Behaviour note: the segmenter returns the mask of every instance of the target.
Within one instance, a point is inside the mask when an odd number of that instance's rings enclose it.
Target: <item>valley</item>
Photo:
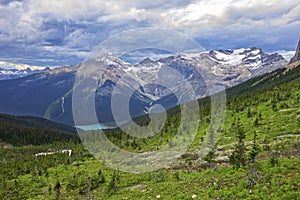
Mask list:
[[[299,87],[300,67],[281,69],[251,79],[241,84],[226,90],[228,100],[227,105],[226,120],[220,136],[214,149],[205,158],[200,158],[197,153],[207,131],[210,119],[210,99],[206,98],[198,100],[201,112],[200,127],[192,144],[186,153],[181,156],[175,163],[160,170],[139,174],[124,173],[107,167],[93,157],[75,138],[63,141],[54,137],[46,142],[37,139],[33,146],[23,140],[15,144],[0,131],[1,143],[5,143],[6,148],[1,148],[1,185],[0,198],[5,199],[137,199],[266,199],[270,198],[279,199],[297,199],[299,195],[300,134],[300,96]],[[140,139],[129,136],[117,129],[105,130],[107,137],[118,146],[134,152],[141,152],[153,150],[160,146],[169,145],[180,120],[179,107],[174,107],[168,111],[168,120],[163,130],[153,137],[146,139]],[[245,158],[244,163],[236,159],[235,154],[240,147],[238,141],[242,134],[243,151]],[[46,152],[57,152],[66,149],[72,150],[72,155],[64,154],[55,154],[35,157],[35,153]],[[148,120],[147,116],[136,119],[137,123],[144,123]],[[53,134],[46,134],[51,138]],[[43,126],[51,128],[47,124]]]
[[[300,1],[265,0],[261,1],[238,0],[183,0],[175,1],[117,0],[113,1],[93,0],[0,0],[0,200],[203,200],[300,200]]]
[[[288,62],[280,55],[276,53],[272,54],[266,54],[261,49],[253,47],[233,50],[214,50],[192,54],[175,55],[154,60],[150,58],[146,58],[138,63],[132,64],[126,62],[110,54],[91,59],[81,64],[60,67],[16,79],[0,81],[0,113],[19,115],[29,115],[46,118],[53,121],[67,124],[73,126],[74,122],[72,111],[72,95],[77,86],[73,87],[76,81],[76,77],[88,66],[97,66],[99,67],[87,69],[96,75],[92,80],[98,82],[95,100],[98,119],[100,123],[110,123],[115,121],[111,108],[112,96],[113,88],[117,88],[121,91],[116,93],[117,99],[130,98],[130,109],[131,117],[137,117],[147,114],[152,105],[158,104],[162,105],[166,110],[184,102],[204,97],[241,83],[251,78],[285,67]],[[194,94],[186,100],[187,84],[191,85]],[[128,121],[126,117],[117,120],[120,121]],[[83,125],[88,125],[92,123],[87,120]],[[121,107],[115,109],[121,111],[122,107]]]

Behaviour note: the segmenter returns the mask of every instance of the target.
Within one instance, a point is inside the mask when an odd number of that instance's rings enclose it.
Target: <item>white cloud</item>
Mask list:
[[[71,20],[81,22],[86,20],[98,23],[112,21],[122,21],[130,19],[139,21],[144,20],[150,20],[159,21],[162,26],[171,28],[194,29],[196,28],[200,30],[204,27],[196,25],[204,25],[205,30],[209,27],[222,26],[226,23],[231,24],[242,21],[254,21],[252,25],[264,25],[268,22],[277,23],[284,23],[299,19],[300,7],[297,2],[293,1],[271,0],[205,0],[193,1],[186,5],[182,6],[171,4],[172,7],[163,8],[162,4],[169,4],[166,2],[156,3],[152,1],[124,0],[126,1],[110,1],[92,0],[88,1],[82,0],[32,0],[21,2],[12,2],[7,5],[2,5],[1,8],[2,27],[9,27],[8,21],[12,22],[13,20],[18,21],[19,26],[33,32],[35,28],[40,27],[48,14],[62,21],[66,20]],[[147,9],[147,6],[150,7],[155,7],[151,9]],[[142,2],[144,6],[141,6]]]
[[[210,18],[217,18],[221,17],[224,13],[225,9],[227,8],[229,4],[224,2],[223,0],[213,0],[211,1],[201,1],[195,2],[183,8],[175,8],[170,10],[162,15],[162,16],[166,18],[165,22],[170,24],[171,25],[179,26],[179,27],[183,25],[191,25],[193,22],[206,21]]]
[[[0,62],[0,68],[8,69],[12,69],[25,70],[28,68],[30,68],[32,70],[42,70],[46,68],[42,66],[38,66],[23,64],[17,64],[9,62],[1,61]]]
[[[295,51],[286,51],[283,50],[275,52],[281,55],[288,61],[290,61],[291,58],[295,55]]]
[[[88,50],[92,48],[91,44],[97,39],[97,36],[95,34],[86,32],[84,29],[77,29],[72,32],[66,37],[67,45],[71,48],[80,48]]]
[[[219,27],[223,29],[229,26],[233,27],[236,30],[242,29],[249,26],[253,27],[270,25],[283,20],[282,18],[292,18],[295,20],[299,20],[296,16],[300,15],[298,11],[298,3],[294,1],[268,0],[212,0],[206,1],[202,0],[200,1],[196,1],[182,8],[174,8],[162,14],[163,18],[162,20],[166,27],[167,26],[178,28],[182,28],[193,31],[198,32]]]
[[[239,42],[246,45],[252,42],[264,45],[276,45],[285,37],[289,38],[289,44],[285,49],[291,49],[292,41],[298,39],[300,26],[300,4],[296,1],[268,0],[189,0],[167,1],[129,0],[114,0],[110,1],[98,0],[28,0],[24,1],[13,1],[0,4],[0,47],[9,46],[16,49],[20,52],[26,48],[28,55],[32,49],[35,53],[41,51],[40,56],[47,56],[47,51],[68,56],[76,56],[81,58],[99,42],[109,35],[133,28],[144,26],[156,26],[183,31],[195,38],[205,38],[213,43],[232,44]],[[8,56],[13,56],[10,51]]]
[[[297,5],[291,9],[286,13],[281,16],[277,19],[273,21],[273,24],[276,25],[280,25],[278,26],[282,25],[295,22],[296,21],[300,21],[300,4],[298,5]]]

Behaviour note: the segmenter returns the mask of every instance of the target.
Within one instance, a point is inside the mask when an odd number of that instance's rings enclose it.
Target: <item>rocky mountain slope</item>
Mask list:
[[[296,63],[294,62],[300,61],[300,38],[298,44],[296,51],[296,52],[294,56],[290,61],[289,64]]]
[[[136,64],[130,64],[110,54],[101,56],[90,60],[86,63],[65,67],[58,68],[17,79],[0,81],[0,112],[11,114],[41,116],[53,120],[73,125],[72,110],[72,92],[77,72],[88,70],[91,79],[96,80],[98,84],[95,93],[95,104],[99,121],[104,122],[110,122],[114,120],[111,109],[112,96],[112,92],[121,100],[125,98],[130,98],[129,105],[130,115],[133,117],[148,113],[152,106],[156,104],[160,104],[167,109],[173,107],[179,103],[209,95],[225,88],[231,87],[247,80],[253,77],[285,67],[287,62],[281,55],[275,54],[265,54],[261,49],[255,48],[247,48],[249,49],[227,50],[220,50],[191,54],[176,55],[154,60],[147,58]],[[120,108],[116,110],[122,111],[124,105],[119,104]],[[87,69],[87,64],[91,67]],[[84,123],[88,124],[89,120]]]

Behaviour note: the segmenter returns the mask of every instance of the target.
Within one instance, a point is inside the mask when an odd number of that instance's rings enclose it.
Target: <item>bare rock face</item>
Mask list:
[[[296,52],[294,56],[290,61],[289,64],[294,63],[298,61],[300,61],[300,38],[299,40]]]

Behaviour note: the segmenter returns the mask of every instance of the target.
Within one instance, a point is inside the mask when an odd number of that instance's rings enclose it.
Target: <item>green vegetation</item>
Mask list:
[[[36,127],[21,126],[16,124],[4,126],[7,121],[0,123],[0,134],[4,148],[0,148],[0,199],[158,199],[279,199],[299,199],[300,177],[300,80],[300,66],[290,71],[280,70],[250,80],[243,84],[227,90],[228,98],[226,120],[217,144],[205,158],[200,159],[196,153],[200,148],[210,122],[210,98],[199,100],[201,120],[200,127],[192,144],[187,152],[176,162],[166,168],[157,171],[140,174],[132,174],[121,172],[108,168],[90,155],[77,140],[77,136],[52,131],[51,133]],[[170,142],[176,133],[180,123],[180,113],[178,107],[168,111],[168,119],[162,131],[152,137],[140,139],[129,136],[119,130],[107,130],[106,134],[110,140],[123,149],[139,152],[155,150],[165,145],[179,145]],[[72,149],[72,156],[65,153],[57,153],[45,156],[34,156],[40,152],[57,152],[64,149]],[[147,116],[136,119],[137,123],[148,124]],[[49,138],[44,141],[45,134]],[[33,135],[36,140],[31,141]],[[15,136],[9,138],[10,134]]]
[[[13,123],[24,126],[31,127],[47,128],[48,129],[59,131],[70,133],[76,133],[76,129],[73,127],[68,126],[66,125],[53,122],[46,119],[36,117],[28,116],[14,116],[2,114],[0,114],[0,120],[3,121]]]
[[[100,162],[89,157],[89,155],[79,151],[79,146],[76,146],[75,158],[69,158],[68,155],[51,155],[46,157],[32,158],[31,162],[35,163],[34,167],[26,166],[30,170],[23,174],[17,171],[18,176],[8,177],[7,173],[1,175],[1,199],[83,199],[87,198],[94,199],[146,199],[149,197],[154,200],[158,194],[164,199],[191,199],[192,195],[196,195],[200,199],[267,199],[271,197],[274,199],[297,199],[299,195],[298,189],[300,182],[300,178],[299,174],[300,158],[278,158],[276,166],[272,166],[270,159],[260,159],[257,163],[257,177],[254,182],[253,174],[250,167],[243,167],[236,169],[230,166],[224,166],[213,169],[204,169],[200,167],[191,171],[188,166],[177,169],[172,168],[168,170],[164,169],[154,172],[137,175],[119,172],[109,169],[101,164]],[[287,148],[293,152],[300,150],[299,142]],[[24,163],[20,163],[19,168],[25,167]],[[267,157],[270,152],[261,154]],[[18,168],[19,167],[13,167],[7,170],[18,169]],[[49,162],[47,167],[43,164]],[[40,170],[45,167],[44,171]],[[25,153],[29,155],[29,151]]]
[[[19,117],[4,115],[0,115],[0,141],[3,144],[7,143],[14,146],[33,145],[49,144],[53,143],[57,141],[65,142],[71,141],[79,143],[80,141],[79,137],[75,133],[75,129],[64,125],[51,122],[50,121],[33,117]]]

